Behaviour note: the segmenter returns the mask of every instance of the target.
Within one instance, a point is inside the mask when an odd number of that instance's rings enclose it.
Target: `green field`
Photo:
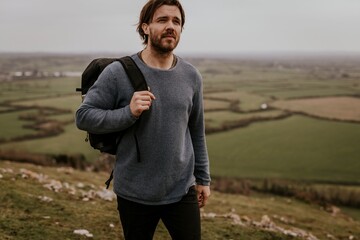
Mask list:
[[[71,94],[75,92],[75,88],[80,86],[80,83],[77,78],[47,78],[45,79],[31,79],[12,82],[0,82],[1,86],[0,103],[7,101],[28,100],[35,99],[45,99],[49,97],[59,96],[57,95]]]
[[[31,140],[16,142],[5,143],[1,145],[1,149],[4,150],[28,151],[30,152],[46,154],[83,154],[88,161],[93,162],[98,158],[100,153],[91,148],[88,142],[84,142],[87,136],[85,132],[79,130],[72,124],[65,127],[65,133],[58,136],[51,137]]]
[[[1,126],[7,126],[2,128],[0,138],[10,138],[14,137],[28,134],[33,133],[36,131],[31,129],[25,128],[23,128],[23,125],[28,124],[28,122],[21,120],[18,119],[20,113],[21,114],[33,113],[36,111],[32,110],[25,110],[27,111],[13,112],[0,114],[1,118],[0,122]]]
[[[359,175],[360,163],[360,150],[359,146],[360,138],[360,124],[334,122],[298,116],[294,116],[283,120],[271,121],[252,124],[248,127],[221,133],[213,134],[207,137],[207,141],[211,163],[212,174],[220,176],[230,176],[246,178],[280,178],[327,181],[334,182],[353,182],[360,183]]]
[[[261,104],[266,103],[270,101],[270,97],[264,97],[260,95],[241,91],[232,91],[228,92],[221,92],[205,94],[206,99],[226,99],[224,100],[239,102],[238,105],[240,110],[243,111],[259,110]]]
[[[222,124],[231,122],[242,121],[247,120],[251,122],[255,119],[262,119],[275,118],[280,116],[284,114],[284,112],[278,110],[264,111],[245,113],[241,113],[233,112],[226,110],[228,111],[215,111],[207,112],[205,118],[207,128],[208,127],[221,127]]]
[[[49,98],[32,100],[22,101],[16,101],[12,103],[12,105],[17,106],[25,106],[29,107],[33,106],[38,107],[52,107],[62,109],[68,109],[72,111],[75,115],[75,112],[80,105],[81,103],[81,97],[78,95],[67,95],[65,96],[61,96],[57,97],[57,96]]]

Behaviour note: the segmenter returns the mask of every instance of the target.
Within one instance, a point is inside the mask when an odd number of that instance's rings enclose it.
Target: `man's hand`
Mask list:
[[[206,205],[208,199],[210,195],[210,188],[209,186],[197,185],[196,184],[197,196],[199,205],[199,209],[200,208]]]
[[[155,96],[149,91],[138,91],[134,93],[130,103],[130,108],[131,112],[134,117],[139,117],[142,113],[144,111],[149,110],[153,99],[154,100],[155,100]]]

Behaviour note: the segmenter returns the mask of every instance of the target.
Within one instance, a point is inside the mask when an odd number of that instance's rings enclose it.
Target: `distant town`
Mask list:
[[[83,72],[73,71],[53,71],[55,72],[42,71],[34,70],[30,71],[26,70],[28,71],[23,71],[7,72],[0,72],[0,81],[24,80],[29,79],[35,79],[47,78],[51,77],[51,78],[72,77],[80,77],[82,73]]]

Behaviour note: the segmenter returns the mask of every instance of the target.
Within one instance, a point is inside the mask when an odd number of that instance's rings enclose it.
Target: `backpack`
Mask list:
[[[81,88],[76,88],[76,91],[81,91],[82,97],[82,101],[90,88],[96,81],[101,72],[111,63],[115,61],[119,61],[124,68],[130,80],[135,91],[148,90],[148,86],[142,73],[136,64],[131,57],[127,56],[120,58],[101,58],[95,59],[87,66],[82,75],[81,84]],[[84,141],[89,141],[91,146],[96,149],[103,153],[108,153],[114,155],[116,154],[117,147],[121,139],[123,132],[116,132],[104,134],[94,134],[87,131],[87,137]],[[138,159],[139,157],[139,151],[137,139],[135,134],[136,146],[138,153]]]

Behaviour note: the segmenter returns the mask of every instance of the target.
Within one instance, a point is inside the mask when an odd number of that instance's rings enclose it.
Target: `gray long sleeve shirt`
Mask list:
[[[138,120],[131,115],[129,104],[134,91],[130,82],[120,62],[115,62],[106,67],[86,96],[83,103],[76,113],[76,123],[79,129],[85,130],[94,133],[105,133],[126,130],[118,147],[114,172],[114,191],[117,195],[126,199],[140,203],[153,205],[173,203],[179,201],[187,192],[189,188],[196,183],[203,185],[210,185],[209,163],[205,140],[202,86],[201,74],[190,64],[179,57],[175,66],[168,70],[155,69],[145,65],[136,53],[132,57],[143,73],[149,87],[156,98],[152,103],[150,110],[144,111]],[[134,135],[134,126],[135,121],[139,121],[136,132],[140,149],[141,161],[137,161],[137,153]]]

